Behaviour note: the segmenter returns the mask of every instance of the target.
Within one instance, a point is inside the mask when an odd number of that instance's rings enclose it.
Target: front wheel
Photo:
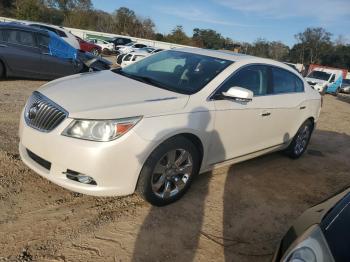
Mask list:
[[[295,159],[299,158],[306,150],[313,130],[313,122],[312,124],[311,120],[308,120],[303,123],[303,124],[299,129],[297,133],[294,137],[291,143],[287,149],[286,150],[287,155],[292,158]]]
[[[199,172],[199,163],[200,163],[198,150],[191,141],[183,137],[175,137],[166,141],[155,149],[151,154],[145,163],[141,171],[137,187],[137,192],[147,201],[156,206],[163,206],[175,202],[183,196],[189,188],[194,176]]]

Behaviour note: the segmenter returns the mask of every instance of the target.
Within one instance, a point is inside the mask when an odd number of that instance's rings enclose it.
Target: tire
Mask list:
[[[338,95],[340,92],[340,87],[338,87],[335,92],[334,95],[334,96],[338,96]]]
[[[306,120],[302,125],[294,137],[291,143],[288,147],[285,152],[290,158],[295,159],[299,158],[306,150],[310,140],[313,129],[313,124],[311,120]]]
[[[0,79],[3,79],[1,78],[5,77],[5,69],[3,64],[0,60]]]
[[[194,176],[198,174],[200,162],[199,153],[197,149],[191,141],[181,136],[178,136],[167,140],[157,147],[151,154],[146,161],[140,173],[136,191],[147,201],[153,205],[158,206],[162,206],[167,205],[176,201],[182,197],[190,187]]]
[[[99,50],[95,48],[91,50],[91,53],[95,56],[99,56]]]

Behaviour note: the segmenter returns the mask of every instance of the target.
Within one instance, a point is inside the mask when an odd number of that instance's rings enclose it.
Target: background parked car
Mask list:
[[[53,32],[34,27],[19,24],[7,23],[0,23],[0,77],[6,76],[9,77],[24,77],[38,79],[53,79],[82,72],[109,69],[111,64],[106,60],[93,56],[89,53],[82,52],[74,48]]]
[[[122,61],[121,64],[122,67],[129,65],[137,61],[141,60],[146,57],[150,55],[149,53],[145,52],[132,52],[128,54],[127,54],[124,56]]]
[[[84,40],[79,37],[76,36],[76,37],[78,41],[80,46],[80,50],[81,50],[92,53],[93,55],[97,56],[102,52],[102,48],[94,43],[88,42]]]
[[[344,79],[342,83],[342,88],[341,86],[340,92],[350,94],[350,79]]]
[[[64,28],[63,27],[47,24],[35,22],[27,21],[20,21],[20,23],[22,23],[25,25],[31,26],[50,31],[55,33],[65,41],[73,47],[77,49],[80,49],[80,45],[75,35],[74,35]]]
[[[273,261],[291,262],[295,261],[306,262],[310,261],[317,262],[346,262],[350,261],[350,251],[349,247],[350,239],[350,187],[344,191],[311,208],[302,214],[295,223],[288,231],[281,241],[279,246],[275,254]]]
[[[124,56],[128,55],[126,54],[119,54],[118,56],[117,54],[116,60],[116,64],[121,65],[121,64],[123,60]]]
[[[101,47],[103,53],[107,53],[107,54],[115,51],[115,49],[114,44],[109,42],[105,40],[100,39],[90,38],[88,41]]]
[[[107,41],[114,44],[115,47],[119,45],[125,45],[133,41],[129,38],[121,37],[114,37],[116,38],[106,39],[106,41]]]
[[[141,48],[137,51],[140,52],[144,52],[152,54],[162,51],[164,50],[162,49],[158,49],[151,47],[144,47],[142,48]]]
[[[133,51],[139,51],[139,49],[147,47],[147,45],[143,44],[136,43],[132,42],[133,43],[128,43],[130,44],[116,46],[116,51],[117,51],[121,54],[129,53]]]
[[[328,93],[337,94],[340,90],[342,83],[343,78],[343,74],[342,70],[338,69],[318,68],[316,67],[305,78],[310,85],[316,90],[323,94]]]

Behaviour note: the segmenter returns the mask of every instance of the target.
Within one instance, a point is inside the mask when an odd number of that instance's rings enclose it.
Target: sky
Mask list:
[[[94,7],[108,12],[112,12],[122,6],[127,7],[132,10],[138,15],[145,18],[149,17],[156,23],[156,31],[162,33],[169,33],[177,25],[182,25],[186,33],[191,37],[193,28],[208,29],[213,29],[220,33],[225,37],[229,37],[237,41],[253,42],[259,38],[264,38],[270,41],[281,41],[291,47],[296,41],[294,35],[308,27],[323,27],[334,35],[334,39],[341,35],[350,43],[350,0],[237,0],[92,0]]]

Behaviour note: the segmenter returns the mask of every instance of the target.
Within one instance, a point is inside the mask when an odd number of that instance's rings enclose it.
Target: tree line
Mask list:
[[[138,15],[132,10],[126,7],[122,7],[110,13],[95,9],[92,4],[91,0],[0,0],[0,16],[12,17],[18,19],[38,21],[64,26],[124,35],[150,39],[211,49],[222,49],[240,51],[241,53],[295,63],[302,63],[306,65],[314,63],[343,68],[350,68],[350,46],[341,35],[333,42],[331,33],[322,28],[308,28],[304,31],[295,35],[296,44],[290,47],[279,41],[269,41],[260,37],[252,43],[248,43],[244,42],[240,43],[234,41],[230,38],[224,36],[212,29],[206,29],[194,28],[191,36],[188,36],[181,25],[177,25],[172,31],[167,34],[157,33],[155,24],[151,18],[145,18]]]

